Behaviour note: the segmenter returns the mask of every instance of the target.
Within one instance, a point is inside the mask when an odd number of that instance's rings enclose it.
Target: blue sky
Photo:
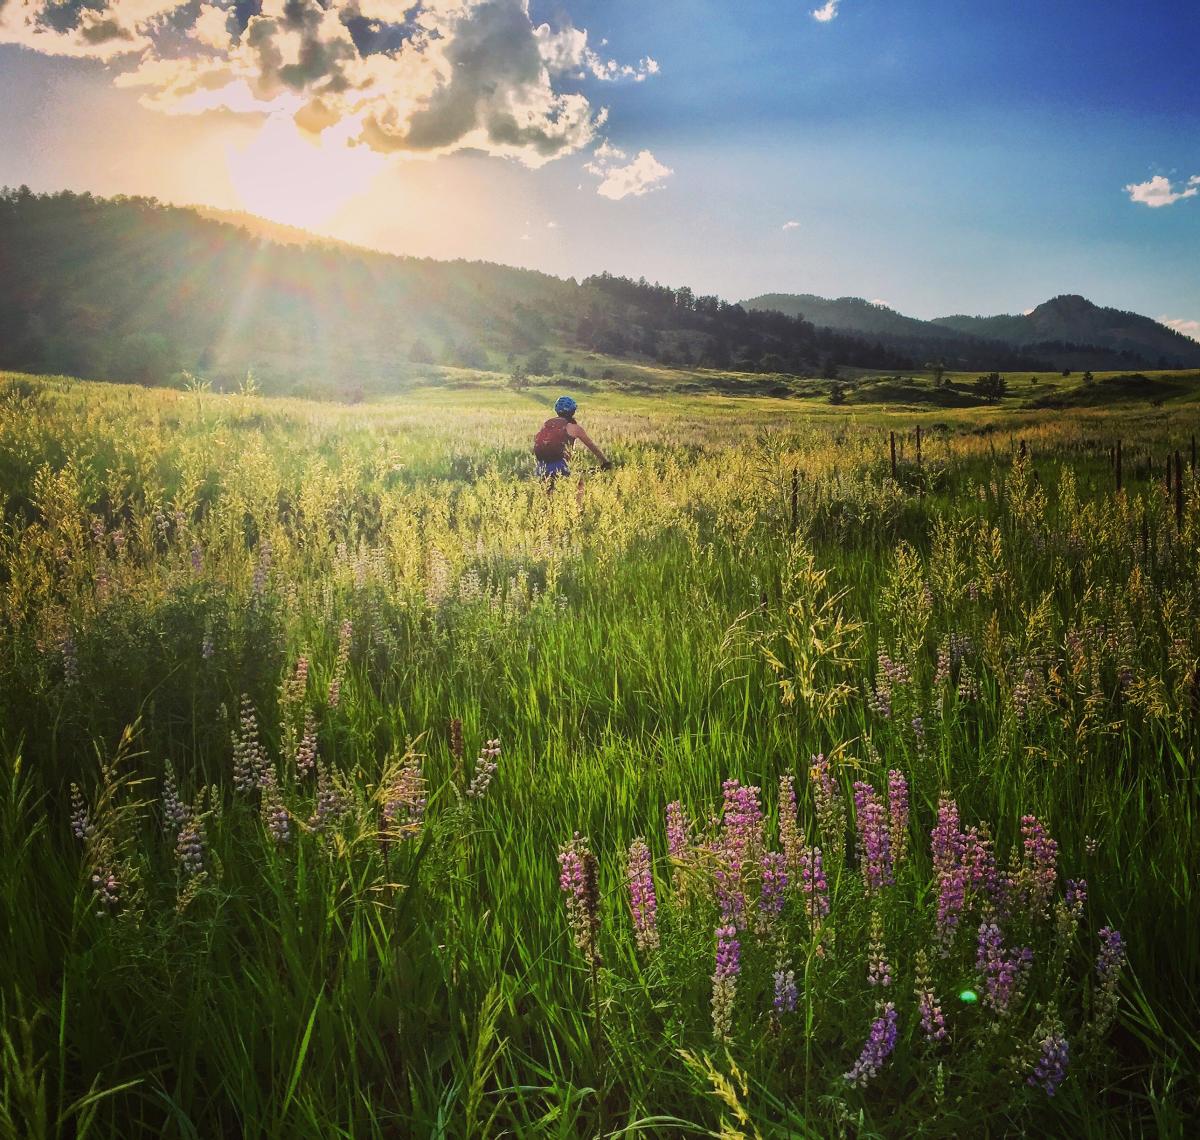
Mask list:
[[[54,39],[14,22],[15,0],[0,8],[0,182],[133,193],[254,210],[395,252],[495,260],[579,276],[605,268],[740,298],[767,290],[862,295],[919,316],[1022,311],[1061,291],[1180,322],[1200,321],[1200,192],[1200,84],[1196,76],[1200,4],[839,0],[833,19],[814,19],[818,3],[639,0],[508,0],[430,0],[428,54],[448,48],[457,89],[432,93],[439,114],[412,115],[411,92],[430,97],[423,71],[381,73],[349,49],[348,76],[360,102],[322,94],[337,66],[282,87],[273,76],[251,75],[255,96],[221,96],[221,109],[195,114],[195,93],[180,95],[179,77],[201,57],[217,83],[250,74],[240,42],[247,13],[208,12],[201,37],[198,0],[98,0],[129,33],[98,51],[69,29]],[[398,0],[305,0],[323,23],[322,44],[341,45],[350,11],[370,13],[394,46],[411,36],[422,15]],[[476,113],[479,93],[498,84],[535,116],[518,134],[494,128],[493,109]],[[291,136],[319,98],[323,150],[319,165]],[[548,83],[522,72],[532,50],[549,63]],[[364,105],[381,129],[356,134]],[[268,0],[255,18],[283,20]],[[141,68],[138,87],[114,78]]]

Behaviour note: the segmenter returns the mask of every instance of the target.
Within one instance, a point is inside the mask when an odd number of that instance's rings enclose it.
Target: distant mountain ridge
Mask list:
[[[811,295],[774,293],[761,295],[742,302],[747,309],[778,311],[805,318],[816,325],[852,334],[945,341],[951,355],[956,344],[990,342],[1030,352],[1072,367],[1104,367],[1112,355],[1114,364],[1136,363],[1142,366],[1184,368],[1200,366],[1200,343],[1150,318],[1134,313],[1098,305],[1079,295],[1067,294],[1052,298],[1026,314],[983,316],[954,315],[927,320],[907,317],[886,306],[851,297],[828,299]]]

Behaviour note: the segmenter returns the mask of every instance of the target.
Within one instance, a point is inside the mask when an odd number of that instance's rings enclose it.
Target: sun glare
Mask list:
[[[343,123],[319,136],[302,132],[288,115],[271,115],[258,135],[244,146],[229,144],[226,154],[230,180],[245,210],[281,223],[310,228],[327,222],[352,200],[365,191],[384,164],[384,158],[366,148],[347,145],[354,124]]]

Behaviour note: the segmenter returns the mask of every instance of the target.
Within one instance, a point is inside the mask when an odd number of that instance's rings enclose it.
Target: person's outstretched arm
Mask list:
[[[604,467],[610,466],[610,462],[599,448],[595,445],[581,425],[573,423],[567,426],[567,433],[571,438],[579,440],[593,453]]]

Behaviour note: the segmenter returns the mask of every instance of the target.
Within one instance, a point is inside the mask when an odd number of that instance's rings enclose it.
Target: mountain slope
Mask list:
[[[1145,316],[1108,307],[1099,307],[1080,295],[1060,295],[1040,305],[1028,314],[1017,316],[978,317],[958,316],[939,318],[930,323],[965,334],[1002,340],[1021,346],[1054,343],[1089,345],[1138,353],[1149,362],[1166,361],[1164,367],[1192,367],[1200,365],[1200,343]]]
[[[744,302],[748,308],[774,310],[801,316],[817,325],[853,334],[880,337],[895,348],[925,349],[926,358],[936,356],[950,363],[960,360],[964,352],[974,355],[983,346],[1005,346],[1011,351],[1027,353],[1057,367],[1101,368],[1126,366],[1180,368],[1200,366],[1200,344],[1142,315],[1097,306],[1079,295],[1064,295],[1045,302],[1028,314],[979,317],[957,315],[926,321],[908,317],[886,307],[857,298],[830,299],[799,294],[766,294]]]

